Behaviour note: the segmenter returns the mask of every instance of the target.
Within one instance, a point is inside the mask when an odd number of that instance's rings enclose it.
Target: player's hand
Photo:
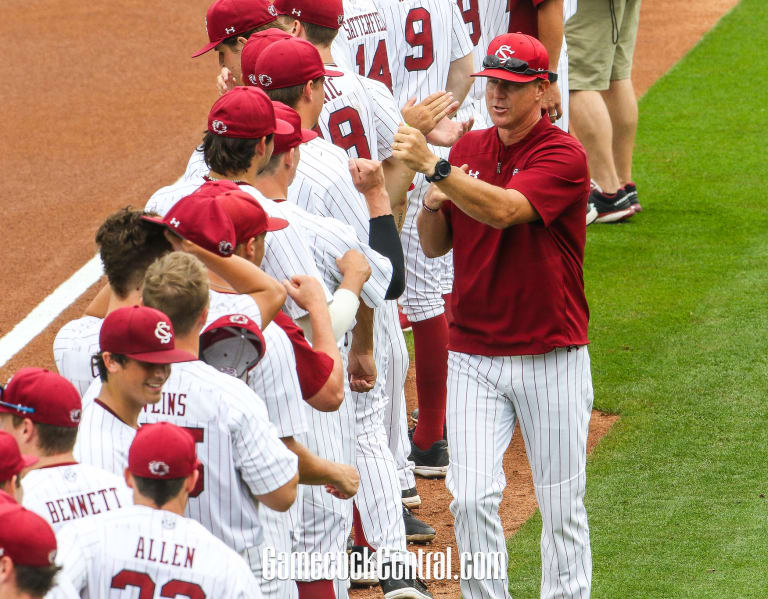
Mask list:
[[[425,135],[429,134],[443,118],[454,113],[459,108],[459,104],[450,92],[440,91],[430,95],[417,105],[415,96],[408,100],[401,110],[405,122],[411,126],[418,129]]]
[[[377,375],[376,365],[372,353],[358,353],[350,350],[348,362],[348,372],[350,387],[351,390],[357,392],[366,392],[373,389]]]
[[[172,247],[173,251],[180,251],[193,254],[205,251],[201,248],[192,242],[177,235],[168,229],[164,229],[164,235]]]
[[[364,283],[370,278],[372,271],[369,263],[365,256],[360,252],[351,248],[341,257],[336,259],[337,265],[344,278],[353,277],[360,280]]]
[[[543,107],[546,111],[550,119],[553,123],[563,116],[561,94],[557,82],[552,82],[544,96],[543,101]]]
[[[460,122],[448,118],[444,118],[426,137],[428,142],[436,146],[449,147],[456,143],[464,134],[471,130],[474,124],[474,117],[471,117],[468,121]]]
[[[356,494],[359,486],[360,478],[359,474],[354,467],[344,464],[336,464],[337,467],[333,477],[333,483],[329,484],[325,486],[327,492],[340,499],[349,499]]]
[[[433,174],[435,166],[438,161],[438,157],[433,154],[429,149],[424,135],[417,129],[401,123],[394,138],[393,152],[393,156],[404,163],[411,169],[429,175]]]
[[[351,158],[349,161],[349,169],[355,186],[358,191],[364,195],[369,194],[374,191],[385,189],[384,184],[384,176],[381,162],[362,158]]]
[[[235,78],[227,67],[222,67],[220,73],[217,77],[217,88],[221,96],[226,93],[237,85],[236,79]]]
[[[325,295],[321,283],[316,279],[308,275],[293,275],[290,281],[284,279],[283,284],[288,294],[300,308],[309,311],[313,308],[319,305],[325,305]]]

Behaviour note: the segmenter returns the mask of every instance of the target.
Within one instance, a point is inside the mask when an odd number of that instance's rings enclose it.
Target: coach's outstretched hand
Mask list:
[[[459,102],[456,102],[452,93],[441,90],[430,95],[417,105],[415,96],[408,100],[401,110],[405,122],[421,131],[423,135],[428,135],[444,118],[454,113],[460,106]]]

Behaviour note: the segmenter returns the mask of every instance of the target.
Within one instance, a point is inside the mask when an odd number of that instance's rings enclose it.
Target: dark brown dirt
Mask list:
[[[1,67],[4,125],[0,131],[1,171],[6,179],[0,202],[4,222],[0,231],[4,297],[0,305],[0,338],[92,255],[94,231],[106,215],[127,204],[142,206],[154,190],[178,178],[205,125],[207,110],[217,95],[213,84],[217,66],[215,56],[209,55],[193,60],[188,56],[206,41],[203,18],[209,0],[172,0],[162,3],[146,0],[76,2],[72,0],[6,0],[0,30],[7,52]],[[701,0],[690,2],[643,1],[633,80],[639,96],[689,50],[737,0]],[[535,498],[519,432],[503,460],[508,482],[500,512],[506,533],[511,535],[535,510]],[[79,315],[96,290],[92,288],[0,371],[0,381],[25,364],[53,368],[51,341],[61,324]],[[424,503],[418,514],[435,527],[439,535],[431,550],[455,544],[444,481],[418,481]],[[590,427],[590,450],[608,430],[617,418],[594,411]],[[430,584],[436,597],[459,597],[457,584]],[[381,597],[380,590],[353,591],[354,599]],[[412,380],[408,381],[409,407],[416,403]]]

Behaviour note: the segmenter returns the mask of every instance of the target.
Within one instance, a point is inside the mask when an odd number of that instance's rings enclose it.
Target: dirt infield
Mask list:
[[[93,234],[106,215],[125,205],[142,206],[154,190],[178,178],[205,125],[206,112],[215,98],[216,56],[207,55],[195,60],[188,57],[206,41],[203,19],[209,0],[173,0],[164,3],[142,0],[76,2],[72,0],[6,0],[0,30],[9,50],[0,70],[3,80],[2,98],[5,120],[0,139],[3,150],[2,172],[6,179],[1,200],[3,215],[1,258],[5,296],[0,305],[0,338],[94,254]],[[694,44],[738,0],[701,0],[689,3],[643,0],[633,82],[640,95]],[[535,510],[535,501],[520,434],[516,434],[504,463],[508,481],[501,512],[506,532],[511,535]],[[0,381],[24,365],[54,367],[51,349],[54,333],[65,322],[79,316],[94,292],[93,288],[0,370]],[[454,542],[444,481],[418,481],[424,504],[418,514],[438,530],[434,551]],[[616,418],[594,412],[590,429],[589,448],[605,434]],[[436,597],[458,597],[457,584],[430,584]],[[353,592],[356,598],[382,596],[378,589]],[[409,381],[409,405],[414,403],[413,383]]]

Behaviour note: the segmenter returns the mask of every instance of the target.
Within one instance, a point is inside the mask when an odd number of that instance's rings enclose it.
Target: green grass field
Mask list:
[[[618,226],[594,225],[588,231],[585,277],[592,315],[590,333],[596,408],[622,417],[589,458],[587,500],[594,558],[593,591],[594,598],[768,598],[768,212],[763,187],[768,180],[765,151],[768,134],[768,56],[762,51],[768,30],[768,4],[763,0],[743,0],[698,46],[649,91],[641,101],[635,175],[646,211]],[[510,589],[514,599],[538,598],[540,575],[539,547],[540,521],[538,514],[510,540]]]

